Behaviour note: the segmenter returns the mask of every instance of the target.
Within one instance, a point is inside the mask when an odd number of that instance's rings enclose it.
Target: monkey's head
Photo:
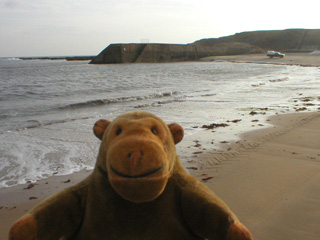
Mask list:
[[[125,199],[132,202],[139,203],[151,201],[157,198],[164,190],[173,170],[174,165],[177,158],[175,145],[182,140],[184,133],[183,129],[180,125],[175,123],[167,125],[159,118],[152,114],[144,112],[131,112],[119,116],[113,121],[102,119],[96,122],[93,129],[96,136],[102,141],[98,158],[97,166],[107,174],[109,182],[116,192]]]

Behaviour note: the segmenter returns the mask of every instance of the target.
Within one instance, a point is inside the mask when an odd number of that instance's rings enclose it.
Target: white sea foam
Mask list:
[[[72,141],[69,139],[58,139],[52,138],[45,133],[47,135],[40,136],[34,132],[27,131],[15,131],[0,135],[0,142],[2,143],[0,147],[0,161],[2,164],[0,170],[0,187],[3,187],[20,184],[24,183],[28,181],[33,181],[51,176],[52,174],[63,175],[82,170],[83,169],[91,169],[94,164],[97,152],[97,148],[98,144],[94,141],[87,140],[86,142]]]

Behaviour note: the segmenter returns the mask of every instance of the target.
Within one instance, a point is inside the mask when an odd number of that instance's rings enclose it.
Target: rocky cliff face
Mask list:
[[[228,55],[236,54],[257,53],[263,51],[259,48],[245,43],[229,43],[227,44],[221,44],[214,46],[206,46],[190,44],[185,45],[179,44],[111,44],[92,60],[90,63],[95,64],[120,63],[151,63],[166,62],[189,61],[193,61],[207,56]]]

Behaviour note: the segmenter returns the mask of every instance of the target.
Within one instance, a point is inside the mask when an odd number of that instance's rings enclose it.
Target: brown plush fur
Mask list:
[[[94,125],[94,133],[102,141],[96,165],[92,174],[82,182],[55,195],[45,200],[16,222],[10,231],[10,240],[31,239],[52,240],[65,239],[100,239],[117,240],[121,239],[154,240],[160,239],[171,240],[206,239],[248,240],[253,239],[250,233],[224,203],[209,189],[204,185],[185,172],[176,153],[175,145],[183,139],[183,128],[177,124],[166,125],[162,120],[152,114],[141,112],[133,112],[119,116],[114,121],[100,120]]]

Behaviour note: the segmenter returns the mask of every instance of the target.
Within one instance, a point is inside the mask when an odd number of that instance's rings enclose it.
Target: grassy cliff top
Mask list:
[[[202,39],[192,44],[199,45],[206,45],[212,46],[218,44],[226,43],[239,42],[251,44],[263,48],[261,49],[269,50],[269,49],[281,51],[290,50],[311,50],[320,49],[320,29],[289,29],[285,30],[258,31],[237,33],[233,35],[224,37],[216,38],[212,38]]]

